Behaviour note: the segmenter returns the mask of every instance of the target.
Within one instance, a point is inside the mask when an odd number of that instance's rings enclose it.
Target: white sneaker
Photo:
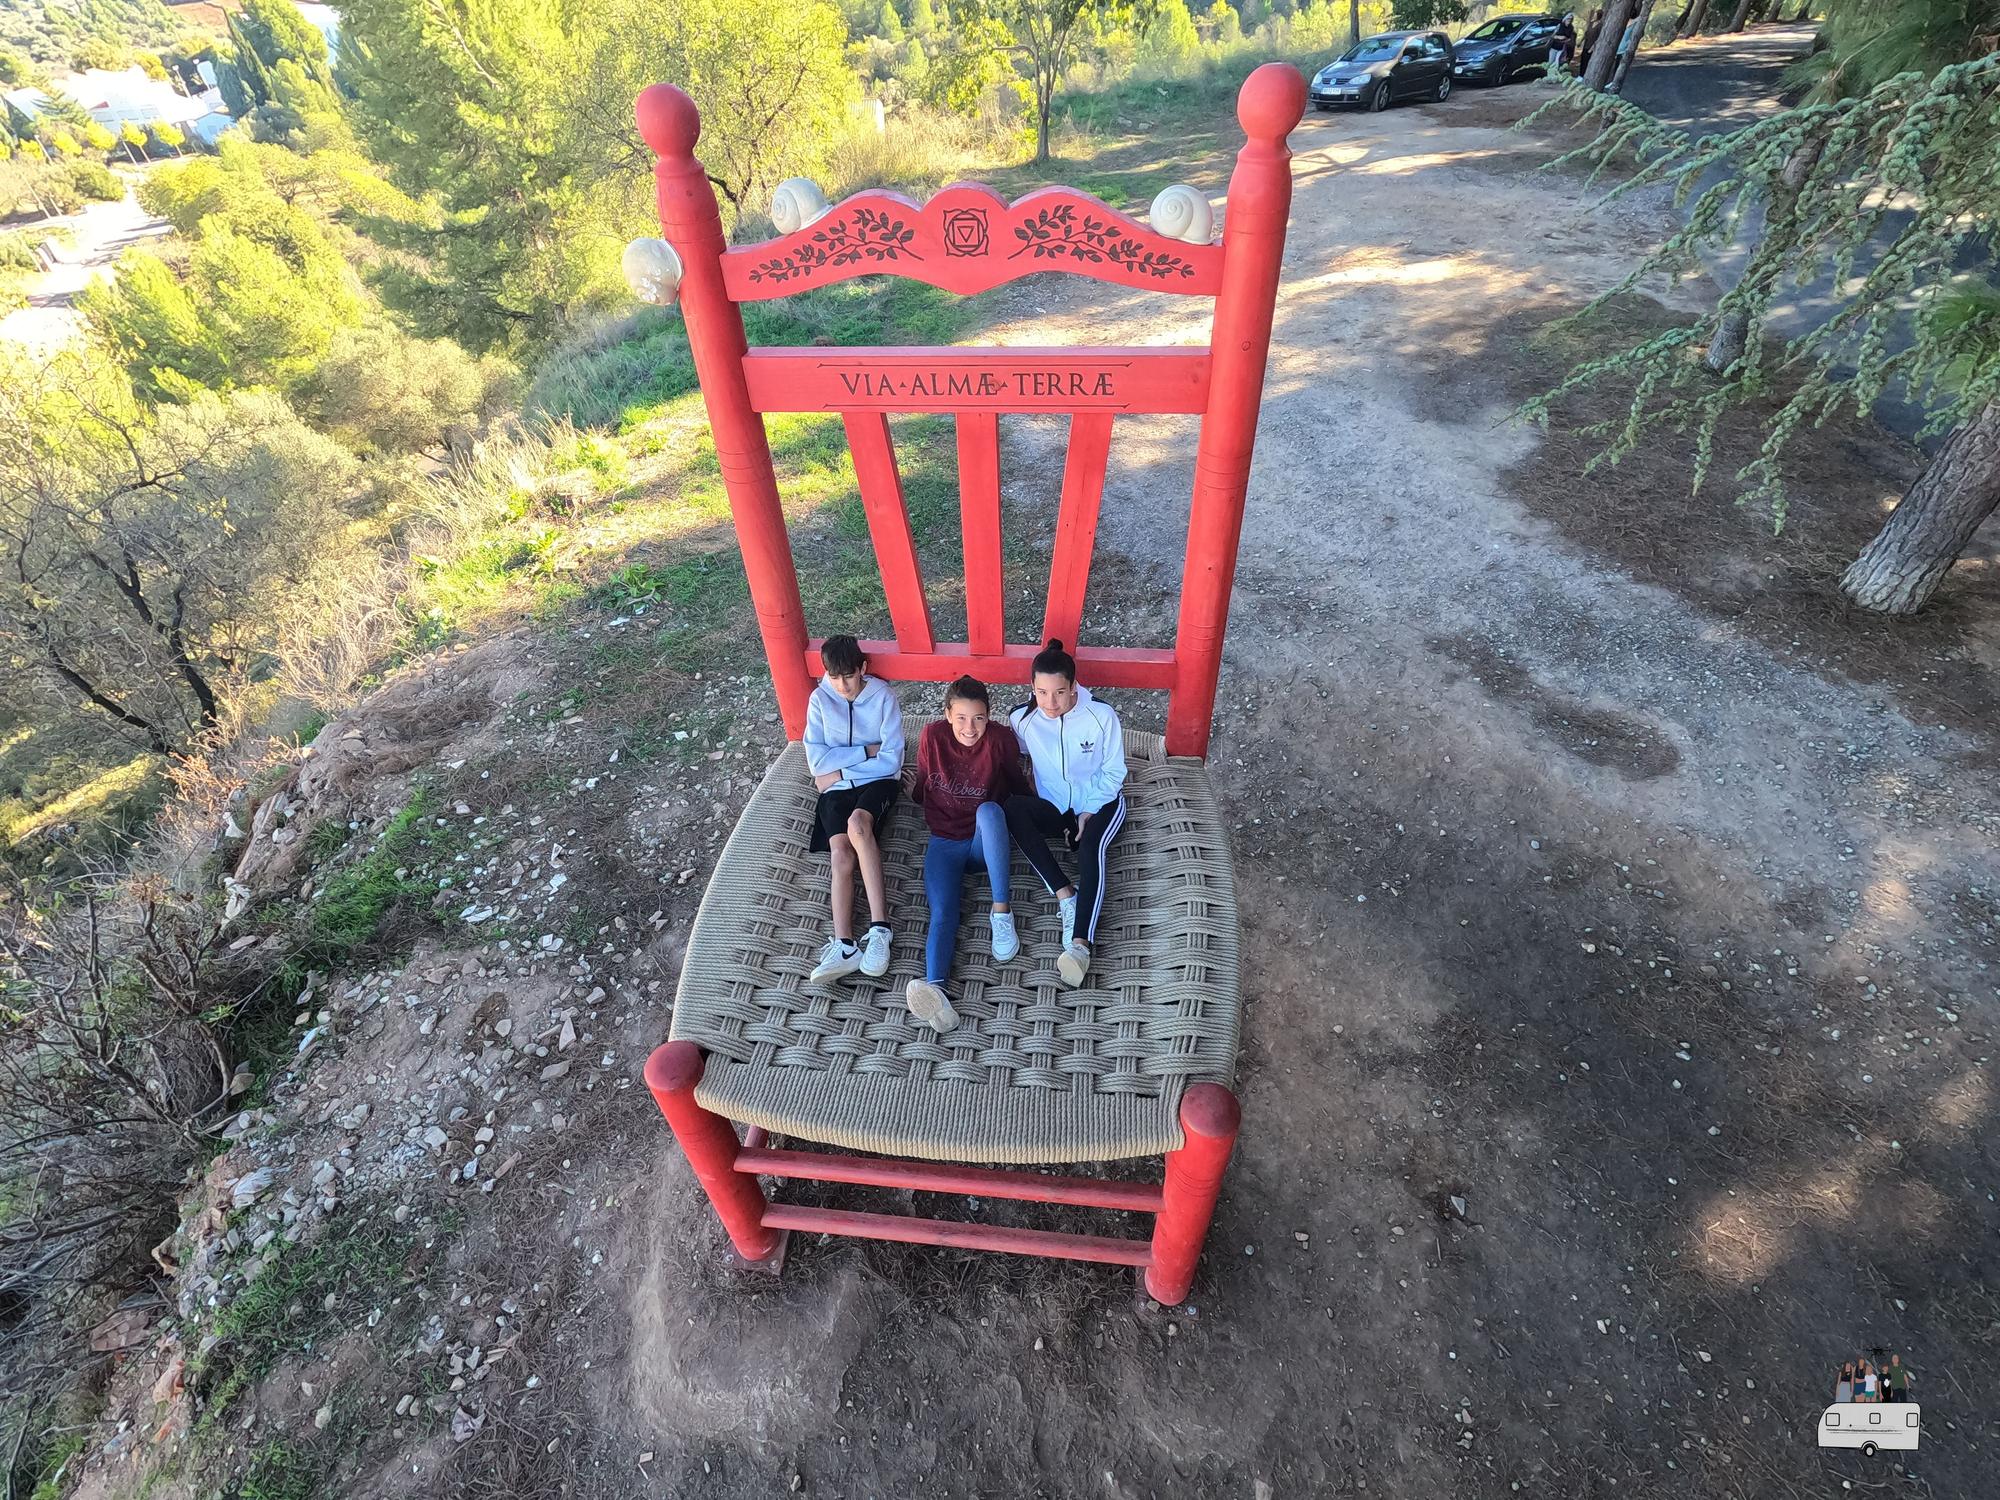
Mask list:
[[[1020,943],[1012,913],[991,912],[989,917],[992,933],[992,955],[998,963],[1006,963],[1017,957],[1020,951]]]
[[[920,979],[914,979],[908,982],[906,993],[906,1005],[911,1014],[942,1034],[957,1026],[958,1018],[945,993],[938,987]]]
[[[1077,899],[1074,895],[1069,898],[1059,898],[1058,904],[1061,921],[1063,946],[1067,950],[1075,941],[1075,931]]]
[[[865,937],[858,966],[862,974],[871,977],[881,977],[888,969],[892,934],[887,927],[877,925],[871,927]]]
[[[850,975],[862,966],[863,960],[861,951],[852,941],[834,937],[824,947],[817,965],[810,974],[810,981],[817,983]]]
[[[1092,955],[1090,947],[1079,940],[1070,942],[1057,960],[1058,973],[1064,983],[1073,988],[1081,985],[1089,971]]]

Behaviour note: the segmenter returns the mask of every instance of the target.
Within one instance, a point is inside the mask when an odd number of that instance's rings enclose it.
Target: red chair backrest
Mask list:
[[[649,86],[637,100],[638,127],[653,152],[663,235],[683,262],[679,296],[783,719],[798,738],[820,659],[807,629],[762,418],[764,412],[840,412],[845,426],[896,639],[864,642],[871,673],[888,679],[949,681],[966,672],[992,682],[1023,683],[1039,644],[1005,640],[997,424],[1001,412],[1070,415],[1070,434],[1042,637],[1070,642],[1088,685],[1167,690],[1169,754],[1206,754],[1291,195],[1287,134],[1303,115],[1305,80],[1289,65],[1265,64],[1243,84],[1237,114],[1247,136],[1230,181],[1220,245],[1175,241],[1070,188],[1045,188],[1009,204],[978,184],[948,187],[923,205],[881,190],[853,195],[794,233],[759,245],[727,248],[712,187],[694,152],[700,121],[691,99],[670,84]],[[966,295],[1049,270],[1140,288],[1216,299],[1208,348],[748,348],[739,306],[863,275],[900,275]],[[1176,635],[1171,649],[1077,641],[1114,417],[1119,412],[1199,414],[1201,421]],[[935,641],[887,422],[889,412],[956,414],[968,640]]]

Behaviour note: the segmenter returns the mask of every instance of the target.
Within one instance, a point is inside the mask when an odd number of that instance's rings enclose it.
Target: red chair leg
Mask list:
[[[645,1081],[723,1224],[737,1253],[746,1261],[761,1266],[773,1265],[782,1253],[785,1235],[762,1222],[767,1202],[755,1176],[735,1170],[740,1144],[731,1121],[700,1106],[694,1095],[706,1065],[701,1048],[685,1040],[662,1045],[651,1054],[645,1068]]]
[[[1162,1206],[1155,1219],[1150,1265],[1144,1278],[1148,1294],[1161,1304],[1174,1305],[1184,1300],[1190,1289],[1240,1123],[1241,1107],[1233,1092],[1217,1084],[1197,1083],[1185,1090],[1178,1114],[1185,1134],[1185,1146],[1166,1155]]]

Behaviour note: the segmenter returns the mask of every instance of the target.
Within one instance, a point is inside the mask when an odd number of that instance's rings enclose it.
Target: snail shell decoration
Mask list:
[[[828,199],[817,183],[808,178],[795,177],[781,182],[774,190],[770,214],[774,226],[780,234],[789,234],[807,226],[828,210]]]
[[[1156,231],[1168,237],[1195,244],[1209,244],[1214,222],[1213,209],[1207,197],[1187,184],[1175,184],[1164,189],[1153,199],[1149,212],[1149,222]]]
[[[670,306],[676,301],[683,272],[683,265],[676,251],[659,237],[640,237],[629,242],[622,253],[621,268],[629,288],[640,300],[661,306]]]

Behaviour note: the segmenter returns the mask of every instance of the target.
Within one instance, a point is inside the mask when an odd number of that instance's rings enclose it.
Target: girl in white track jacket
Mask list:
[[[1048,889],[1057,896],[1063,925],[1063,950],[1056,967],[1065,984],[1079,986],[1088,973],[1105,896],[1108,848],[1125,822],[1123,788],[1127,775],[1122,730],[1116,713],[1075,683],[1075,661],[1055,639],[1033,660],[1034,703],[1013,710],[1009,719],[1032,764],[1036,792],[1010,796],[1005,811],[1012,836]],[[1078,855],[1078,876],[1074,883],[1061,871],[1047,840],[1058,832]]]

